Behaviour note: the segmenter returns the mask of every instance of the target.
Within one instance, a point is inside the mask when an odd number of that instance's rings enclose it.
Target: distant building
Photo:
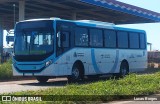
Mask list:
[[[148,51],[148,61],[151,62],[158,62],[159,64],[160,60],[160,51]]]

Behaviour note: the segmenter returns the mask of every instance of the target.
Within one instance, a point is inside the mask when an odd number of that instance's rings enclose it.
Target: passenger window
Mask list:
[[[118,48],[128,48],[128,33],[126,32],[120,31],[117,33],[118,43]]]
[[[90,46],[93,47],[102,47],[103,45],[103,41],[102,30],[96,29],[90,29]]]
[[[104,43],[105,47],[111,48],[115,48],[116,46],[116,32],[112,30],[105,30],[104,33],[104,39],[105,45]]]
[[[78,46],[88,46],[88,32],[86,28],[83,28],[77,27],[75,33],[75,45]]]
[[[146,38],[145,34],[140,34],[140,47],[141,49],[145,49],[146,47]]]
[[[130,45],[130,48],[134,49],[138,49],[139,47],[139,34],[137,33],[129,33],[129,37],[130,43],[129,41]]]

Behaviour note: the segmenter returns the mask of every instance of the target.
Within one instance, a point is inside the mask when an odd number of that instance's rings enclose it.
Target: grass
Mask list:
[[[157,71],[156,73],[139,75],[133,74],[131,74],[122,79],[117,80],[117,79],[102,80],[91,82],[83,82],[83,84],[77,83],[73,84],[69,84],[64,87],[60,88],[49,88],[44,90],[32,91],[25,91],[13,93],[6,94],[9,95],[52,95],[56,95],[56,98],[52,99],[48,98],[45,98],[50,101],[51,100],[63,100],[61,99],[68,101],[68,99],[74,100],[73,101],[69,101],[69,103],[74,103],[78,101],[84,100],[84,102],[91,101],[101,101],[99,102],[115,100],[123,98],[124,99],[132,96],[124,96],[127,95],[135,95],[133,96],[139,95],[148,95],[156,93],[159,93],[160,89],[160,72]],[[9,61],[5,63],[0,65],[0,80],[12,79],[13,78],[12,73],[11,62],[11,58]],[[57,103],[67,103],[64,101],[57,101]],[[29,104],[33,102],[25,102]],[[156,70],[160,70],[160,69],[156,69]],[[37,102],[40,103],[42,102]]]
[[[91,101],[99,101],[101,102],[114,100],[121,99],[121,98],[125,99],[129,97],[134,97],[132,96],[125,96],[128,95],[135,95],[133,96],[140,95],[150,95],[155,93],[159,93],[160,89],[160,72],[158,72],[154,74],[147,74],[139,75],[133,74],[129,75],[122,79],[116,80],[117,79],[103,80],[97,81],[88,83],[88,82],[81,84],[69,84],[64,87],[60,88],[49,88],[45,90],[31,91],[26,91],[13,93],[10,95],[35,95],[33,96],[40,95],[56,95],[57,97],[53,99],[45,98],[50,101],[54,100],[62,100],[62,99],[68,101],[68,99],[74,100],[69,102],[70,103],[74,103],[79,100],[80,101],[83,99],[84,102]],[[67,103],[64,101],[60,101],[62,102],[57,102],[60,103]],[[65,98],[69,96],[73,98]],[[61,98],[57,98],[60,97],[62,98],[60,99]]]

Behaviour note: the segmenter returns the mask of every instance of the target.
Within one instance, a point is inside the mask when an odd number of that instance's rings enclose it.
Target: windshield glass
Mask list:
[[[37,55],[46,54],[52,52],[53,52],[53,31],[51,29],[43,28],[28,28],[30,29],[25,29],[17,30],[15,36],[16,34],[15,43],[15,55]]]

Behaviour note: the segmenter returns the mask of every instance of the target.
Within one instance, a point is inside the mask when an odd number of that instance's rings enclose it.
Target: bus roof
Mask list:
[[[55,17],[51,17],[53,18],[46,18],[32,19],[21,21],[20,22],[35,21],[43,21],[48,20],[59,21],[63,21],[70,22],[74,23],[79,26],[84,26],[95,27],[100,28],[113,29],[122,31],[126,31],[137,32],[146,33],[144,30],[136,29],[127,28],[119,27],[112,23],[99,21],[89,20],[70,20],[62,19]]]
[[[143,30],[138,29],[126,28],[116,26],[116,27],[113,28],[116,30],[125,31],[136,32],[145,33],[145,34],[147,33]]]

